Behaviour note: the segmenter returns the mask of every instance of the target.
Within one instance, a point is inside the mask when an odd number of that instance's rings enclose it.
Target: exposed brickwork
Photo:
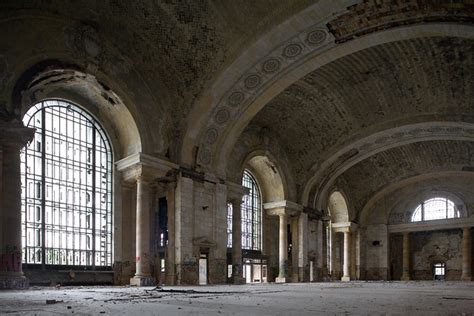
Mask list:
[[[328,27],[339,43],[347,41],[359,36],[392,27],[427,22],[463,22],[472,23],[474,20],[474,3],[471,1],[452,1],[448,0],[440,1],[414,0],[364,0],[362,3],[356,4],[348,8],[348,12],[329,22]]]
[[[471,120],[474,78],[471,70],[474,66],[472,55],[465,52],[474,50],[474,42],[450,38],[432,38],[405,41],[383,45],[362,51],[336,61],[309,74],[288,88],[256,115],[250,125],[266,127],[270,135],[274,135],[285,149],[295,169],[297,182],[303,183],[308,176],[307,171],[315,164],[321,163],[327,156],[365,131],[371,129],[385,129],[393,125],[393,121],[401,121],[416,117],[434,115],[440,118]]]
[[[350,192],[349,197],[355,209],[361,211],[365,204],[373,195],[386,186],[407,178],[430,172],[445,171],[459,171],[466,165],[474,165],[474,142],[450,141],[430,141],[411,144],[391,149],[375,155],[356,165],[344,173],[338,180],[338,186],[344,187],[344,192]]]

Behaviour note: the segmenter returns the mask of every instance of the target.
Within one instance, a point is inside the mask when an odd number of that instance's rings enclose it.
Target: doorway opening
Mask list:
[[[434,280],[444,280],[445,278],[446,267],[445,263],[435,263],[433,266],[433,270]]]
[[[199,285],[207,285],[208,283],[208,253],[206,252],[201,252],[199,262]]]

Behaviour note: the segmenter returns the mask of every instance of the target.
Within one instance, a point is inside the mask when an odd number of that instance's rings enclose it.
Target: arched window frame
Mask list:
[[[461,213],[456,204],[449,198],[440,196],[436,196],[425,200],[416,207],[413,212],[411,218],[411,222],[418,222],[434,220],[447,219],[457,218],[461,217]],[[425,205],[430,205],[437,202],[445,203],[445,210],[444,217],[437,216],[435,215],[431,215],[427,216],[427,213],[433,213],[434,211],[433,209],[426,211],[427,206]]]
[[[257,180],[248,169],[245,169],[243,174],[242,183],[243,186],[249,188],[249,194],[244,197],[242,205],[242,212],[241,216],[242,224],[242,249],[260,251],[262,247],[262,195]]]
[[[22,243],[24,262],[28,264],[36,264],[60,266],[69,266],[102,267],[107,268],[111,267],[113,258],[113,211],[112,207],[113,187],[113,152],[110,140],[101,124],[86,110],[70,101],[49,98],[34,105],[25,114],[23,120],[25,126],[36,128],[35,138],[22,152]],[[39,172],[26,170],[32,154],[35,168],[38,164]],[[32,230],[33,224],[36,228],[33,247],[27,237]],[[36,187],[32,198],[29,186],[30,175]],[[59,201],[53,196],[51,187],[59,189]],[[33,202],[35,213],[34,220],[30,220],[30,207]],[[59,182],[55,183],[56,170],[60,173]],[[49,207],[50,221],[46,221],[46,211]],[[47,137],[51,143],[47,149]],[[84,168],[89,176],[83,176]],[[81,181],[76,184],[78,174]],[[47,123],[46,116],[52,120]],[[57,107],[59,111],[50,111]],[[41,170],[46,170],[49,177]],[[50,241],[46,239],[48,232]],[[31,249],[35,253],[31,257]],[[56,153],[62,149],[62,154]],[[86,194],[93,191],[96,194]],[[64,196],[67,202],[62,202]],[[52,121],[56,115],[56,122]],[[87,134],[90,129],[92,135]],[[60,147],[65,143],[65,148]]]

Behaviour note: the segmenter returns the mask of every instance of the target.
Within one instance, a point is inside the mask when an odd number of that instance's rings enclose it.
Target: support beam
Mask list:
[[[288,281],[288,249],[287,226],[287,214],[280,214],[279,217],[279,274],[275,281],[278,283],[284,283]]]
[[[467,228],[463,228],[462,251],[462,273],[461,280],[464,281],[471,281],[472,279],[472,245],[471,228],[469,227],[465,227]]]
[[[243,277],[242,249],[242,232],[241,213],[241,209],[242,199],[236,198],[231,201],[232,205],[232,276],[233,284],[244,284],[245,280]]]
[[[155,279],[151,277],[150,268],[150,202],[150,195],[148,183],[140,176],[136,180],[137,191],[136,206],[136,272],[134,277],[130,281],[130,285],[141,286],[151,286],[155,284]]]
[[[21,190],[20,151],[27,143],[33,139],[35,129],[25,128],[22,123],[7,123],[5,124],[0,124],[0,161],[1,165],[0,170],[1,189],[0,196],[0,289],[20,289],[28,287],[28,281],[25,277],[22,270],[22,251],[21,228]]]
[[[351,254],[351,248],[350,250],[351,242],[351,232],[349,231],[345,231],[344,234],[344,248],[343,269],[343,275],[341,279],[341,281],[350,281],[351,279],[350,274]]]
[[[408,232],[404,232],[403,235],[403,260],[402,275],[401,280],[407,281],[410,280],[410,233]]]

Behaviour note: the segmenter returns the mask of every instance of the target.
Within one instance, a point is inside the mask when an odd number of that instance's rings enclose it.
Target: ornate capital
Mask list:
[[[0,146],[11,147],[18,149],[22,148],[29,142],[33,139],[35,133],[35,129],[25,127],[22,122],[14,121],[8,122],[0,122]]]
[[[241,185],[231,182],[227,182],[227,196],[229,201],[233,203],[237,203],[241,202],[244,195],[248,195],[249,193],[249,189]]]
[[[268,215],[274,215],[278,216],[282,215],[291,216],[296,216],[300,214],[303,210],[303,206],[294,202],[286,200],[285,200],[273,202],[268,203],[264,203],[264,208],[267,212]]]

